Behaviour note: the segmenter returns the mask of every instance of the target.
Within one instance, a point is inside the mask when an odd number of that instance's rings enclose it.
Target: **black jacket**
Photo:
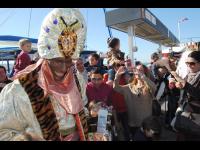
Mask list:
[[[192,85],[187,82],[186,83],[185,87],[184,88],[184,89],[186,93],[184,99],[187,102],[184,110],[188,110],[187,111],[200,114],[200,80],[199,80],[193,85]]]

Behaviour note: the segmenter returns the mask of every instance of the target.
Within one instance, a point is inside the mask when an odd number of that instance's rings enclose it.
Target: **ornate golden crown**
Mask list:
[[[79,28],[82,24],[77,20],[73,23],[69,25],[67,25],[67,24],[64,20],[62,16],[58,19],[60,19],[60,24],[58,24],[64,28],[64,29],[61,33],[58,39],[58,45],[59,49],[62,53],[63,55],[67,57],[71,57],[74,53],[76,49],[77,45],[77,35],[75,31]]]

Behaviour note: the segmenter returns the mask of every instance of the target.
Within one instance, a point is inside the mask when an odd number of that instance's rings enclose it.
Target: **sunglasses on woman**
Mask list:
[[[198,63],[196,62],[186,62],[186,65],[189,66],[194,66]]]

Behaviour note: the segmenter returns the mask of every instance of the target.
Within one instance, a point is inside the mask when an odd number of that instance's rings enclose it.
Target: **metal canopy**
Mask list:
[[[37,48],[37,44],[38,40],[33,38],[24,37],[20,36],[5,35],[0,35],[0,46],[4,46],[7,45],[12,46],[16,46],[14,47],[18,46],[18,44],[19,40],[24,38],[28,39],[32,42],[32,46],[33,48]]]
[[[119,8],[121,9],[117,9],[110,11],[106,12],[105,16],[106,20],[106,25],[112,28],[123,32],[128,33],[128,27],[133,26],[134,26],[135,30],[135,35],[146,40],[169,47],[174,46],[178,46],[179,42],[179,41],[165,25],[148,10],[149,9],[143,8]]]
[[[37,50],[37,44],[38,40],[33,38],[24,37],[20,36],[4,35],[0,35],[0,61],[5,60],[15,60],[15,53],[20,50],[18,46],[19,40],[24,38],[29,39],[32,43],[32,52],[31,50],[30,54],[34,54]],[[3,46],[5,47],[2,47]]]
[[[4,47],[0,48],[0,61],[7,60],[15,60],[16,58],[15,57],[16,53],[21,51],[19,47]],[[31,55],[37,52],[37,49],[33,48],[32,48],[31,52],[28,54],[32,54]]]

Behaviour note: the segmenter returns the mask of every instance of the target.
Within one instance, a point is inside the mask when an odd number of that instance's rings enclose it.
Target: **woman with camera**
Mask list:
[[[121,66],[116,73],[114,83],[114,90],[124,95],[126,105],[128,114],[128,122],[132,136],[133,138],[135,133],[141,125],[143,120],[147,117],[152,115],[152,106],[153,96],[156,89],[155,84],[148,78],[144,75],[144,73],[137,71],[139,70],[134,71],[134,78],[132,82],[126,85],[120,85],[119,82],[120,76],[126,71],[125,67]]]

